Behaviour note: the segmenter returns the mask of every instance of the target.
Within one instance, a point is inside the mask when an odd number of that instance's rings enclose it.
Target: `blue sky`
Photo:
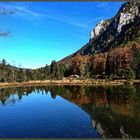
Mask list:
[[[76,51],[89,41],[90,36],[90,32],[95,26],[99,21],[107,19],[113,17],[117,12],[121,6],[123,2],[0,2],[0,7],[4,7],[8,9],[13,9],[11,10],[17,9],[16,13],[12,15],[0,15],[0,29],[7,29],[12,32],[10,36],[5,38],[0,38],[0,51],[1,49],[0,57],[1,61],[4,57],[8,63],[27,68],[36,68],[44,66],[51,63],[52,59],[58,61]]]

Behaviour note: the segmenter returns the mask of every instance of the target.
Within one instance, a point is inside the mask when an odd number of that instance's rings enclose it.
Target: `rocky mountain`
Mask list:
[[[140,36],[140,3],[136,2],[127,2],[123,4],[117,13],[113,18],[107,20],[103,20],[97,24],[93,30],[91,31],[90,36],[89,42],[76,52],[73,54],[63,59],[62,60],[62,61],[66,61],[78,54],[85,55],[92,55],[96,53],[103,52],[108,52],[110,49],[126,45],[129,41],[131,41]]]

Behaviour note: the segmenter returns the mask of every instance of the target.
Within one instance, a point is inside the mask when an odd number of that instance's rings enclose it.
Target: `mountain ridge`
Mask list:
[[[138,36],[140,36],[140,3],[136,2],[127,2],[123,4],[115,16],[110,19],[104,20],[103,20],[96,25],[94,29],[91,30],[89,42],[77,51],[74,53],[66,57],[59,61],[60,62],[68,60],[78,54],[85,55],[93,55],[94,53],[105,52],[109,51],[112,47],[113,48],[123,45],[123,46],[129,42],[131,40],[132,40]],[[97,32],[96,28],[103,23],[107,23],[102,27],[105,29],[100,28],[101,30],[97,35],[93,37],[93,31],[96,32]]]

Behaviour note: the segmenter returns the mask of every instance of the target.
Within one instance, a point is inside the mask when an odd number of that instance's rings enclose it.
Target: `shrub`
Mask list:
[[[127,80],[131,79],[135,79],[136,77],[135,72],[131,69],[125,69],[124,74],[124,75]]]

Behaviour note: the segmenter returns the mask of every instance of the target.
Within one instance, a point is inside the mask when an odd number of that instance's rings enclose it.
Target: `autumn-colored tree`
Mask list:
[[[90,58],[87,56],[83,56],[79,54],[77,55],[76,56],[72,58],[71,65],[72,73],[75,74],[79,75],[79,76],[83,77],[85,72],[85,66],[87,62],[87,60]]]
[[[80,74],[80,69],[82,68],[80,68],[83,62],[83,57],[79,54],[77,55],[76,56],[72,58],[71,68],[73,72],[73,74],[81,75]]]
[[[106,67],[106,74],[109,75],[113,74],[116,77],[124,77],[124,70],[129,69],[131,69],[133,65],[133,58],[132,51],[131,47],[125,47],[123,48],[116,48],[110,51],[107,58]]]
[[[96,54],[90,58],[91,66],[91,71],[92,75],[101,75],[105,74],[105,70],[106,60],[106,54],[104,53],[98,53],[100,54]]]
[[[132,46],[133,60],[133,69],[135,73],[137,78],[140,78],[140,45],[134,43]]]

